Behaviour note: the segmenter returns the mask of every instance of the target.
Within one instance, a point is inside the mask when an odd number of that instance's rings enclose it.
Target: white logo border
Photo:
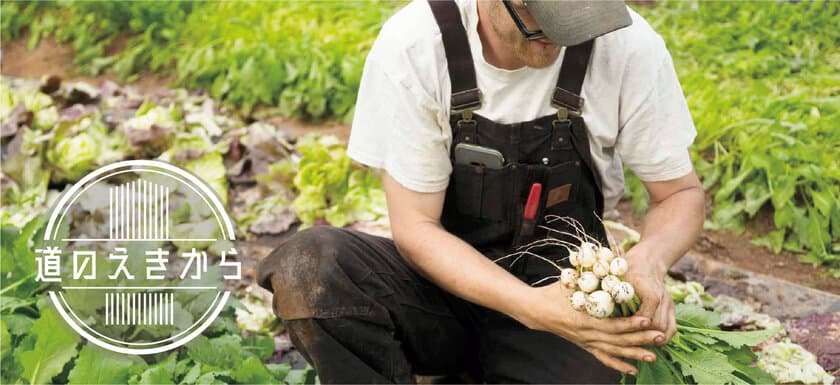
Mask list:
[[[185,178],[201,191],[211,202],[211,208],[223,221],[223,236],[226,240],[235,241],[235,233],[232,221],[221,201],[213,190],[205,183],[188,171],[164,162],[151,160],[126,160],[101,167],[91,172],[70,187],[53,208],[50,218],[46,225],[44,236],[44,241],[50,241],[56,221],[64,218],[58,218],[61,208],[68,204],[73,197],[80,193],[80,189],[92,180],[115,169],[126,168],[161,168],[174,174],[169,177]],[[55,291],[49,291],[48,293],[53,304],[67,324],[78,333],[94,344],[111,351],[132,355],[147,355],[170,351],[187,343],[199,335],[216,320],[227,303],[231,293],[228,289],[223,294],[214,311],[204,321],[200,326],[184,337],[162,346],[150,348],[129,348],[118,346],[105,342],[89,333],[71,319]]]

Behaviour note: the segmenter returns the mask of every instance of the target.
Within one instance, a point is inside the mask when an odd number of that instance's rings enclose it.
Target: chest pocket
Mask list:
[[[506,162],[502,168],[490,168],[478,165],[456,164],[453,156],[453,170],[447,195],[442,222],[447,229],[473,245],[510,245],[514,235],[521,225],[525,206],[532,184],[539,183],[543,186],[536,221],[541,225],[545,215],[571,216],[575,217],[594,210],[580,195],[592,189],[586,187],[585,164],[576,150],[569,130],[546,129],[556,117],[552,115],[540,118],[534,121],[511,125],[499,124],[476,115],[477,129],[466,136],[456,125],[453,132],[454,144],[465,142],[497,150],[504,155]],[[511,130],[518,130],[517,134],[512,134]]]

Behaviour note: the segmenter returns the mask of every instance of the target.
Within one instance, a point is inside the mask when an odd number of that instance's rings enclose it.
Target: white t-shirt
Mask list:
[[[420,192],[437,192],[446,189],[452,169],[449,156],[452,138],[449,124],[451,87],[440,32],[426,0],[415,0],[393,15],[383,26],[367,58],[363,73],[348,146],[348,156],[371,167],[384,169],[398,182],[409,189]],[[596,38],[582,91],[585,100],[582,115],[587,125],[593,162],[601,175],[606,210],[613,208],[621,197],[625,188],[621,161],[644,181],[663,181],[685,176],[693,169],[688,150],[696,133],[671,57],[662,39],[641,16],[631,10],[633,25]],[[500,124],[527,121],[556,112],[550,103],[563,57],[563,50],[554,65],[541,69],[526,67],[514,70],[499,69],[485,61],[477,29],[478,17],[475,0],[457,0],[468,36],[475,65],[478,86],[482,93],[482,107],[475,112]]]

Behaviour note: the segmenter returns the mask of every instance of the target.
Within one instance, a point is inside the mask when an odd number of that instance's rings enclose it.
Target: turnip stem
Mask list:
[[[632,315],[636,313],[638,309],[638,306],[635,300],[634,300],[627,303],[630,313],[627,315]]]
[[[621,303],[620,302],[619,307],[621,311],[621,316],[624,317],[628,317],[630,314],[627,305],[623,303]]]

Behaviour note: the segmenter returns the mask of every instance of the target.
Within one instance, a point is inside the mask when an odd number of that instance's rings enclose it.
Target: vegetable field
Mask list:
[[[159,2],[6,1],[0,4],[3,72],[0,88],[2,156],[0,294],[0,383],[115,383],[317,383],[314,370],[296,353],[271,309],[270,295],[254,284],[253,262],[269,253],[264,244],[272,244],[298,229],[323,223],[389,235],[385,200],[378,174],[352,162],[337,137],[288,131],[274,118],[295,119],[315,125],[347,123],[351,120],[364,60],[381,24],[406,2],[385,0],[366,2]],[[671,52],[698,131],[691,153],[707,194],[706,234],[733,234],[796,266],[809,265],[801,283],[813,273],[825,280],[840,279],[840,32],[840,3],[829,1],[799,2],[728,2],[660,1],[651,6],[632,6],[663,36]],[[65,325],[43,294],[50,285],[34,281],[36,241],[42,233],[47,211],[61,193],[87,173],[103,165],[126,159],[156,159],[182,166],[207,182],[224,202],[235,223],[240,244],[253,252],[245,258],[245,275],[234,300],[202,336],[173,352],[142,357],[111,354],[83,340]],[[637,383],[673,382],[708,383],[724,375],[728,383],[835,383],[840,377],[839,303],[832,312],[789,318],[773,317],[751,299],[704,291],[703,282],[669,281],[669,292],[678,304],[685,346],[669,346],[670,365],[641,364]],[[72,72],[57,73],[50,68],[23,78],[7,69],[27,66],[26,57],[44,51],[44,47],[70,48]],[[642,184],[629,174],[625,204],[642,213],[649,204]],[[145,81],[162,83],[143,92],[130,85]],[[71,226],[93,229],[93,224],[78,219]],[[697,351],[692,344],[706,344],[712,348]],[[631,213],[617,219],[632,223]],[[26,47],[9,55],[10,46]],[[91,219],[105,215],[93,209]],[[771,268],[759,272],[773,276]]]
[[[839,279],[840,236],[840,133],[840,31],[833,27],[840,12],[840,5],[834,1],[795,4],[758,2],[708,3],[674,2],[671,7],[656,7],[645,12],[652,25],[665,39],[672,54],[698,130],[694,148],[696,168],[711,198],[712,210],[708,228],[743,231],[746,223],[760,214],[772,218],[772,229],[753,241],[776,251],[785,250],[801,254],[801,261],[827,265]],[[644,192],[636,189],[630,192],[637,197]]]

